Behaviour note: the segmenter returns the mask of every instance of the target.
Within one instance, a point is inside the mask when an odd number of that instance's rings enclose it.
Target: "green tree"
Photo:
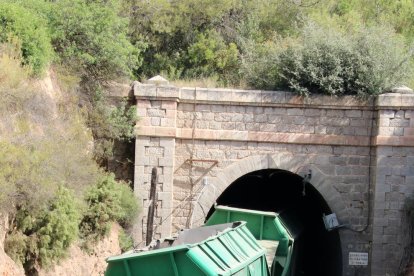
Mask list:
[[[139,56],[140,49],[131,44],[128,38],[128,20],[118,16],[119,7],[119,1],[112,0],[108,1],[64,0],[60,0],[51,4],[51,12],[49,16],[50,26],[52,37],[52,41],[55,51],[58,53],[62,63],[67,64],[72,68],[79,72],[83,77],[95,82],[101,82],[121,76],[129,75],[132,70],[138,68],[141,62]]]
[[[34,74],[38,75],[42,73],[46,67],[51,61],[53,57],[53,49],[52,49],[50,36],[46,21],[38,17],[37,14],[26,8],[21,6],[17,3],[16,4],[8,1],[0,3],[0,42],[10,42],[17,37],[20,42],[21,54],[23,58],[23,64],[28,65]]]

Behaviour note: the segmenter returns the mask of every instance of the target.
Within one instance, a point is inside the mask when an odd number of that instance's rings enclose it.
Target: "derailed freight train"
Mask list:
[[[154,276],[169,275],[180,276],[217,275],[258,276],[287,276],[295,275],[295,262],[298,256],[297,251],[298,235],[293,224],[288,223],[275,213],[220,206],[216,206],[214,212],[202,227],[181,231],[176,237],[159,241],[144,249],[108,258],[105,276],[130,276],[137,275]]]

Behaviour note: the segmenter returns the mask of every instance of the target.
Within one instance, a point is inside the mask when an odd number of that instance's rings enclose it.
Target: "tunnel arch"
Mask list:
[[[199,199],[198,204],[193,215],[195,224],[202,224],[208,213],[214,204],[231,205],[236,207],[258,209],[265,211],[273,211],[280,212],[284,210],[278,206],[246,204],[244,204],[250,201],[243,197],[240,202],[228,200],[231,198],[240,198],[240,193],[247,193],[247,188],[241,188],[243,182],[250,183],[253,181],[246,181],[247,178],[257,175],[265,176],[274,173],[281,174],[283,179],[288,179],[296,186],[293,190],[298,189],[302,182],[303,176],[311,170],[312,172],[312,177],[305,189],[311,198],[305,205],[305,209],[312,209],[311,216],[314,220],[318,231],[310,230],[310,235],[319,235],[316,243],[310,242],[307,246],[307,251],[308,256],[315,256],[315,254],[310,254],[311,247],[317,247],[318,241],[322,245],[330,244],[333,246],[325,248],[325,251],[319,252],[326,260],[320,260],[316,259],[312,261],[318,263],[318,267],[328,264],[327,272],[313,271],[309,273],[319,273],[315,275],[342,275],[342,248],[340,234],[337,230],[330,235],[323,229],[322,213],[326,213],[335,212],[340,222],[348,221],[349,216],[347,208],[340,195],[334,188],[332,178],[327,178],[319,167],[321,164],[316,165],[304,158],[296,158],[292,155],[290,156],[275,154],[269,155],[252,156],[239,161],[227,167],[216,176],[209,179],[209,184],[205,188]],[[288,186],[279,183],[277,189],[282,193],[286,193],[287,198],[292,196],[292,191],[289,191]],[[271,194],[272,190],[261,190],[262,194]],[[306,224],[309,229],[310,221],[304,221],[300,222]],[[305,218],[304,214],[299,214],[300,220]],[[256,196],[255,201],[259,200],[260,192]],[[250,193],[249,195],[251,200],[255,196]],[[303,265],[310,267],[309,263]],[[336,264],[330,267],[329,264]]]
[[[349,221],[349,211],[339,192],[334,187],[334,179],[326,177],[326,176],[319,167],[327,164],[314,164],[312,161],[302,157],[298,158],[293,155],[277,154],[258,155],[247,157],[228,166],[220,172],[214,177],[209,178],[208,185],[203,190],[198,200],[198,204],[195,209],[193,215],[193,222],[197,225],[201,225],[208,211],[215,203],[218,197],[223,193],[226,188],[239,178],[252,172],[267,169],[277,169],[292,172],[301,176],[306,175],[311,169],[312,173],[312,177],[309,182],[321,195],[327,203],[332,212],[335,212],[339,220],[345,222]]]

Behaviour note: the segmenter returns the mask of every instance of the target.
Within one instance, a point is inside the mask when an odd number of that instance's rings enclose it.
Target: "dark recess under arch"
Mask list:
[[[332,212],[323,197],[313,186],[308,183],[305,188],[305,195],[303,195],[303,177],[288,171],[272,169],[265,169],[246,174],[235,181],[218,197],[217,204],[235,207],[265,211],[271,211],[279,213],[286,221],[299,222],[295,225],[300,225],[300,241],[299,252],[296,275],[319,276],[342,276],[342,255],[339,235],[337,230],[329,231],[325,230],[322,218],[323,213],[328,214]],[[212,207],[207,217],[214,211]]]

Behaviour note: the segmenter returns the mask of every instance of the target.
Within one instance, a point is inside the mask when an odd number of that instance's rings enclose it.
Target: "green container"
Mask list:
[[[104,275],[108,276],[133,276],[131,275],[154,276],[170,275],[179,276],[189,276],[208,275],[267,276],[269,275],[265,257],[265,250],[261,248],[254,237],[248,230],[244,221],[234,223],[204,227],[183,231],[176,239],[167,241],[160,245],[158,249],[151,250],[144,252],[125,254],[118,256],[107,258],[108,267]],[[165,243],[169,244],[164,248],[160,247],[166,246]]]
[[[285,276],[290,275],[291,269],[294,241],[293,237],[280,217],[276,213],[229,207],[225,206],[215,206],[215,210],[205,224],[206,226],[211,225],[226,223],[237,221],[246,221],[249,230],[257,240],[277,241],[278,243],[274,258],[273,259],[271,276],[278,276],[280,275]]]

